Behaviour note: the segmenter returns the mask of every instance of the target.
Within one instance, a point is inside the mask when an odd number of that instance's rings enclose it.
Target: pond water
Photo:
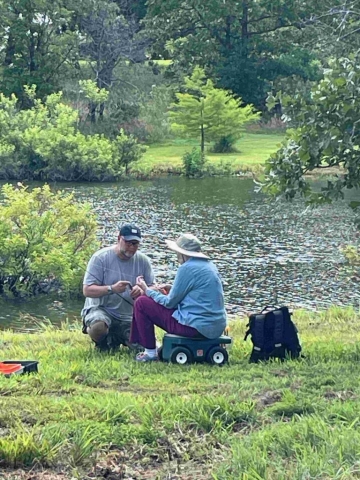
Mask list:
[[[253,180],[233,177],[190,180],[185,178],[173,178],[142,182],[131,181],[119,184],[55,185],[63,189],[74,190],[79,199],[90,202],[98,217],[99,237],[103,246],[112,244],[116,240],[118,224],[128,221],[137,223],[143,229],[144,237],[142,250],[151,257],[158,281],[172,281],[177,268],[176,255],[165,247],[164,238],[176,239],[180,233],[191,232],[198,236],[205,244],[204,250],[213,258],[224,280],[227,310],[230,315],[250,311],[256,311],[265,305],[275,303],[286,304],[295,308],[322,309],[333,304],[360,306],[360,294],[357,280],[349,274],[343,264],[344,260],[339,248],[347,244],[357,244],[360,236],[353,223],[354,214],[344,201],[311,209],[300,200],[290,203],[275,201],[255,192]],[[8,301],[0,304],[0,328],[29,329],[37,328],[34,320],[41,321],[45,318],[57,324],[66,319],[72,321],[79,316],[82,300],[67,300],[42,295],[29,302],[17,303]]]

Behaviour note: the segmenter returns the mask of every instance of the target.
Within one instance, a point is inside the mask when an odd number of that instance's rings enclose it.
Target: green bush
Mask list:
[[[193,148],[191,152],[187,152],[183,155],[182,160],[185,171],[185,175],[188,177],[201,176],[203,173],[206,159],[203,153],[197,148]]]
[[[69,293],[80,294],[85,265],[90,256],[99,247],[96,237],[97,224],[89,206],[75,202],[73,194],[66,194],[62,191],[55,193],[51,191],[48,185],[30,191],[20,183],[15,187],[8,184],[3,186],[1,192],[4,201],[0,207],[0,294],[6,296],[29,296],[54,289]]]
[[[234,146],[235,141],[236,143],[236,139],[234,136],[230,135],[225,135],[227,136],[222,136],[214,145],[211,150],[212,152],[217,153],[227,153],[236,152],[236,150]]]
[[[28,95],[33,99],[34,105],[31,109],[20,111],[17,107],[17,100],[15,96],[8,98],[0,93],[0,179],[23,179],[61,181],[109,181],[118,179],[128,168],[129,163],[140,158],[144,149],[138,145],[134,137],[127,137],[122,131],[116,140],[112,141],[103,135],[85,135],[77,129],[78,119],[78,111],[63,103],[61,93],[49,95],[45,102],[35,98],[35,87],[27,88]]]

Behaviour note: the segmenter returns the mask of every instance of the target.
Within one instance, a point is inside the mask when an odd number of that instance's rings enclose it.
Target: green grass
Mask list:
[[[240,319],[232,324],[230,333],[235,340],[230,356],[230,364],[222,368],[206,365],[181,366],[168,364],[137,364],[125,349],[112,355],[95,352],[86,336],[81,334],[79,326],[64,325],[60,331],[48,326],[36,334],[0,332],[1,357],[9,359],[35,359],[40,361],[38,374],[0,379],[0,469],[4,478],[13,480],[29,478],[26,469],[45,469],[53,474],[53,479],[88,478],[84,476],[108,471],[116,478],[249,479],[351,479],[360,477],[360,378],[359,374],[360,348],[359,311],[335,308],[322,313],[295,312],[295,320],[299,328],[306,358],[301,361],[248,365],[250,342],[242,342],[246,322]]]
[[[284,136],[277,134],[245,133],[243,137],[235,144],[238,152],[229,154],[217,154],[209,152],[210,145],[207,146],[206,156],[208,160],[208,164],[217,168],[220,172],[225,170],[229,173],[235,173],[247,171],[253,171],[258,172],[270,154],[276,151]],[[147,175],[163,173],[181,173],[182,169],[182,157],[186,151],[190,151],[195,147],[199,147],[199,142],[195,140],[185,140],[175,139],[167,143],[150,145],[143,158],[131,167],[133,173],[139,175],[143,174]]]

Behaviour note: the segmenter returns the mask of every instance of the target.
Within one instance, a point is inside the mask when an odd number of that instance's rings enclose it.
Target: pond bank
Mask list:
[[[221,368],[204,365],[183,366],[163,364],[136,364],[125,349],[113,355],[94,352],[87,336],[81,334],[79,325],[68,325],[59,330],[50,327],[34,335],[0,331],[0,345],[3,358],[19,359],[26,358],[39,360],[39,374],[0,379],[0,478],[24,480],[29,478],[29,468],[32,480],[68,480],[76,478],[149,479],[169,478],[206,480],[212,478],[231,480],[247,475],[251,478],[333,478],[352,479],[359,461],[360,378],[357,374],[360,348],[359,315],[352,309],[333,308],[320,314],[296,311],[294,317],[300,332],[305,359],[281,364],[248,365],[250,342],[242,342],[246,322],[242,318],[230,327],[235,340],[230,356],[230,365]]]
[[[235,143],[236,152],[224,154],[213,153],[209,150],[212,146],[208,145],[205,154],[207,159],[206,168],[211,175],[236,175],[238,174],[251,176],[262,172],[267,158],[278,149],[284,135],[279,134],[261,133],[256,134],[247,132]],[[147,151],[141,159],[130,166],[132,177],[141,179],[146,178],[154,178],[158,176],[169,175],[178,175],[183,173],[182,157],[186,152],[190,152],[194,148],[199,148],[199,143],[195,140],[190,140],[174,139],[166,143],[150,145]]]

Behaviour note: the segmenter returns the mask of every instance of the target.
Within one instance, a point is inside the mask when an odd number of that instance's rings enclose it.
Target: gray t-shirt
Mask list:
[[[115,247],[111,246],[102,249],[96,252],[89,261],[83,282],[84,285],[111,285],[121,280],[128,281],[134,286],[136,282],[136,277],[142,275],[146,283],[150,285],[154,283],[154,275],[149,258],[145,254],[138,252],[131,258],[127,260],[123,260],[119,258],[115,251]],[[81,313],[84,317],[90,308],[96,306],[101,306],[111,315],[121,320],[128,321],[132,321],[133,304],[133,300],[130,295],[130,287],[124,293],[106,295],[99,298],[92,298],[86,297],[85,303]]]

